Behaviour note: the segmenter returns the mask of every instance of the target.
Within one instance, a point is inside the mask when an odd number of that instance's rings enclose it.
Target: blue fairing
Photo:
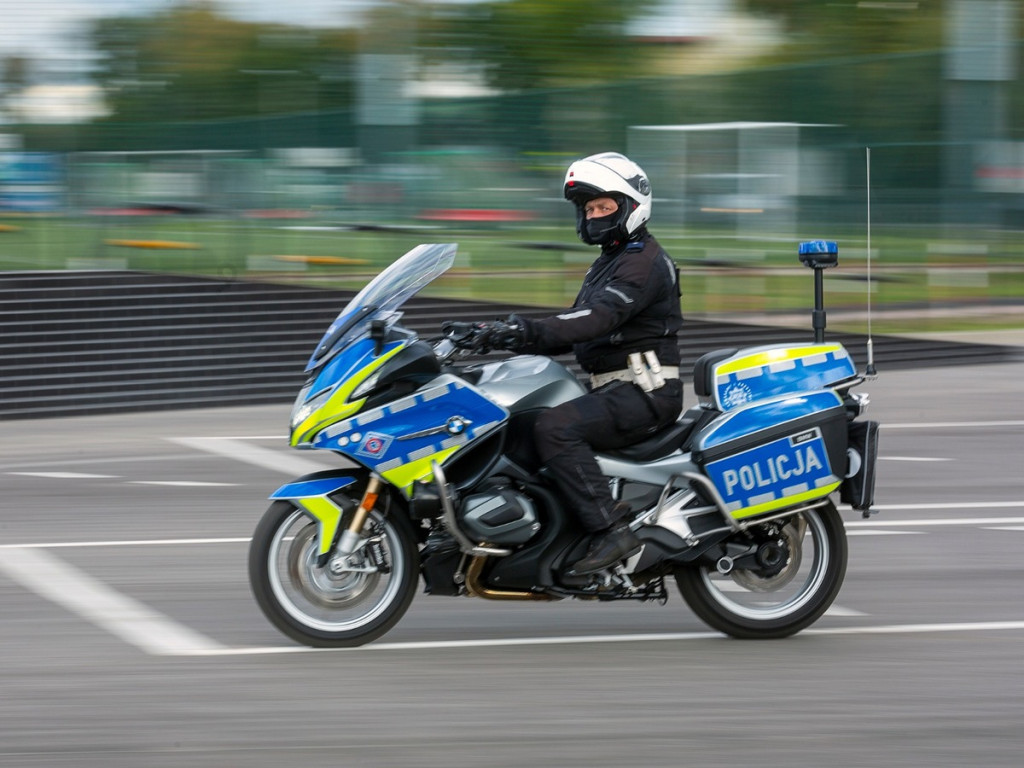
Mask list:
[[[365,368],[377,358],[382,356],[405,342],[399,341],[385,345],[380,355],[375,354],[375,342],[369,338],[363,338],[344,348],[329,361],[317,375],[315,382],[307,397],[312,397],[325,389],[332,387],[337,383],[346,381]]]
[[[842,400],[834,391],[826,390],[771,401],[752,404],[727,414],[713,422],[700,436],[696,448],[702,451],[757,432],[834,408],[842,406]]]
[[[808,347],[809,352],[819,348],[823,351],[793,358],[780,360],[769,359],[764,365],[754,363],[749,367],[726,374],[718,373],[715,383],[717,400],[723,410],[728,410],[759,399],[777,397],[786,394],[829,387],[856,374],[853,362],[845,348],[838,345],[833,349]],[[742,351],[735,357],[742,358],[748,357],[753,361],[763,354],[769,355],[776,349],[784,352],[786,347],[765,346]],[[734,358],[720,362],[718,369],[727,366]]]
[[[356,482],[357,478],[343,475],[334,475],[330,476],[317,476],[300,478],[279,488],[270,495],[270,499],[294,499],[324,496],[351,485]]]
[[[314,440],[312,447],[337,451],[362,465],[383,473],[453,447],[467,444],[500,426],[508,417],[508,411],[492,402],[473,386],[452,376],[441,376],[422,390],[383,406],[362,413],[324,429]]]

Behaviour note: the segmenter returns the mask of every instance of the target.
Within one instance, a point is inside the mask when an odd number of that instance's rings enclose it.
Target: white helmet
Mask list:
[[[609,239],[627,240],[640,230],[650,218],[652,203],[651,187],[646,174],[638,165],[619,153],[607,152],[590,156],[572,163],[566,173],[564,184],[564,197],[575,204],[577,209],[577,231],[583,241],[592,244],[605,244]],[[586,219],[583,207],[586,202],[600,196],[611,196],[619,201],[619,211],[614,230],[608,238],[593,240],[587,234]]]

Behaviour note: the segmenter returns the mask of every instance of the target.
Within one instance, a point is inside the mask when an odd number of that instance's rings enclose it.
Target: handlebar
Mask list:
[[[433,351],[440,362],[445,362],[456,353],[460,349],[447,337],[443,337],[435,343],[433,347]]]

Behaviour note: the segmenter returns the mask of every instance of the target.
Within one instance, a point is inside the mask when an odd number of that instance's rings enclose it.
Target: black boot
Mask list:
[[[587,555],[569,567],[566,573],[570,576],[586,575],[600,571],[617,562],[635,555],[641,548],[641,542],[633,533],[626,522],[618,522],[604,533],[595,537],[590,546]]]

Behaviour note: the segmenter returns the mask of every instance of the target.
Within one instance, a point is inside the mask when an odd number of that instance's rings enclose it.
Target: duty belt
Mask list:
[[[613,381],[622,381],[638,384],[646,393],[663,387],[667,379],[676,379],[680,378],[678,366],[661,366],[656,355],[652,350],[648,352],[630,354],[628,358],[629,368],[590,375],[591,386],[595,389]]]

